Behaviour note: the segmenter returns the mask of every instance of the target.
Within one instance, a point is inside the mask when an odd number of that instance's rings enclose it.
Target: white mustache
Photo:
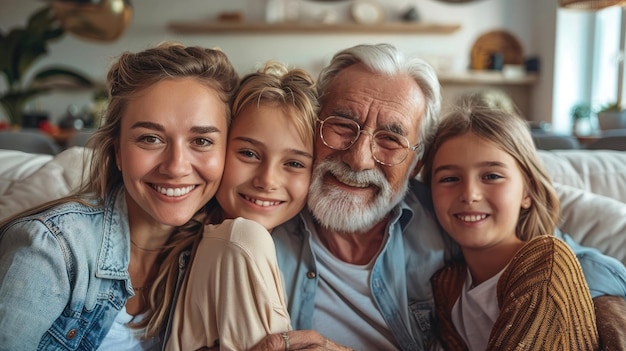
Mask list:
[[[387,180],[382,172],[379,168],[361,171],[354,171],[346,164],[338,160],[330,158],[332,159],[325,159],[316,166],[315,173],[320,176],[327,172],[331,174],[341,182],[347,185],[357,187],[363,187],[374,186],[380,189],[382,189],[389,186]]]
[[[404,192],[395,195],[390,184],[380,169],[375,169],[363,171],[354,171],[346,164],[337,158],[330,157],[325,159],[315,166],[309,193],[308,202],[309,209],[320,225],[331,230],[347,233],[356,233],[366,231],[387,215],[387,214],[397,203],[401,199]],[[324,184],[324,178],[325,174],[331,174],[339,181],[347,185],[357,187],[368,187],[377,188],[377,194],[373,195],[355,196],[338,188]]]

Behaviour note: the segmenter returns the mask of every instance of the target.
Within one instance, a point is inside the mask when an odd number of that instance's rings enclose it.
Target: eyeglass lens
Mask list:
[[[397,164],[403,161],[406,157],[409,151],[409,141],[403,136],[393,132],[382,130],[377,131],[373,134],[367,131],[362,130],[357,122],[345,118],[337,117],[328,117],[323,122],[321,128],[321,136],[325,144],[334,149],[341,150],[345,150],[351,147],[359,137],[361,133],[369,134],[372,138],[371,146],[373,157],[381,163],[391,165]]]

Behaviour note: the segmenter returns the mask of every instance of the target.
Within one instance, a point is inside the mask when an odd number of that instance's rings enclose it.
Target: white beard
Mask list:
[[[382,171],[378,168],[359,172],[352,171],[346,164],[336,159],[327,158],[317,165],[313,171],[312,180],[309,191],[308,202],[309,209],[321,226],[329,230],[347,233],[353,233],[366,232],[386,217],[393,208],[402,200],[408,189],[408,175],[402,188],[395,194]],[[339,181],[349,185],[372,186],[378,187],[379,191],[373,198],[359,196],[322,183],[326,173],[332,174]]]

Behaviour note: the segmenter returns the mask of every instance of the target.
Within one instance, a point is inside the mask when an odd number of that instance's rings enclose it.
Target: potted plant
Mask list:
[[[13,28],[6,34],[0,31],[0,72],[5,81],[6,91],[0,91],[0,104],[4,109],[11,125],[22,126],[22,113],[27,102],[34,97],[54,89],[84,87],[89,87],[93,84],[87,77],[70,68],[59,66],[45,67],[31,74],[30,70],[36,61],[48,52],[47,44],[62,37],[65,31],[56,19],[51,6],[45,6],[30,16],[26,26],[22,28]]]
[[[620,102],[614,102],[616,103],[611,103],[604,106],[597,112],[597,114],[599,125],[602,130],[617,129],[626,129],[626,110],[622,106]]]
[[[573,106],[571,114],[574,121],[574,125],[573,130],[575,135],[581,135],[579,136],[587,135],[591,134],[593,130],[592,120],[591,122],[592,110],[591,105],[587,103],[580,103]]]

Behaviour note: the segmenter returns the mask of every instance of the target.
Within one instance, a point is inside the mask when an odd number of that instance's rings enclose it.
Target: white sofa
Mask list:
[[[583,245],[593,247],[626,263],[626,151],[558,150],[560,151],[538,151],[555,184],[562,205],[562,218],[561,229]],[[31,206],[63,196],[79,185],[82,174],[82,165],[89,154],[81,147],[72,147],[55,156],[30,154],[18,151],[0,150],[0,220]]]

